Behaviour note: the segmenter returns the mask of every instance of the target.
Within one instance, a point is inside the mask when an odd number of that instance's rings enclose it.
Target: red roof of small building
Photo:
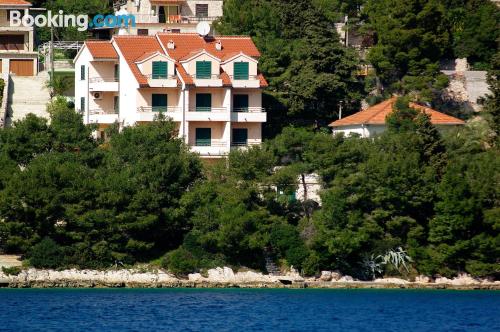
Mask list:
[[[24,0],[0,0],[0,6],[4,7],[9,6],[16,6],[14,7],[24,6],[28,7],[33,5],[29,2]]]
[[[108,41],[86,41],[85,43],[89,51],[95,60],[96,59],[118,59],[118,55],[112,44]]]
[[[359,125],[385,125],[387,116],[394,111],[393,107],[398,97],[393,97],[391,98],[357,113],[339,120],[333,122],[328,126],[333,127],[337,127]],[[462,125],[466,122],[457,118],[445,114],[424,106],[414,103],[410,103],[409,106],[414,109],[421,111],[430,116],[431,123],[437,125]]]

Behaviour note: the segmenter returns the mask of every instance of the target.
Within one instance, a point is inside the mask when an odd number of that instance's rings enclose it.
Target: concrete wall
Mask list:
[[[137,107],[146,106],[152,106],[152,94],[168,94],[168,107],[176,107],[179,105],[180,97],[180,89],[174,88],[146,88],[137,90]]]
[[[198,88],[194,89],[190,90],[189,104],[191,109],[194,109],[196,106],[196,94],[199,93],[208,93],[212,94],[212,107],[219,108],[224,106],[225,90],[220,88]]]

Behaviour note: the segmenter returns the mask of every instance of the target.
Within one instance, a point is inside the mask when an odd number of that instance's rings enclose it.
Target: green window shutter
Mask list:
[[[233,145],[238,146],[245,146],[247,145],[248,137],[248,129],[242,128],[236,128],[234,129],[233,130]]]
[[[152,78],[155,79],[163,79],[168,77],[168,63],[163,61],[154,61],[152,65]]]
[[[167,111],[168,99],[168,95],[164,94],[152,94],[152,108],[153,112],[165,112]]]
[[[85,98],[83,97],[81,97],[80,102],[80,112],[83,113],[85,112]]]
[[[249,96],[247,95],[234,95],[233,98],[233,111],[236,112],[248,112],[249,102]]]
[[[247,62],[238,62],[234,63],[234,79],[237,80],[248,80],[249,78],[249,63]]]
[[[209,61],[200,61],[196,62],[196,78],[201,79],[210,79],[211,77],[211,62]]]
[[[115,64],[114,69],[114,77],[117,82],[119,81],[119,65],[117,64]]]
[[[211,94],[196,94],[196,111],[199,112],[210,112],[212,107],[212,98]]]
[[[85,72],[86,70],[85,65],[81,65],[81,80],[85,80],[85,76],[86,76]]]
[[[119,114],[119,96],[114,96],[114,110],[115,114]]]
[[[211,129],[209,128],[196,128],[196,146],[211,146]]]

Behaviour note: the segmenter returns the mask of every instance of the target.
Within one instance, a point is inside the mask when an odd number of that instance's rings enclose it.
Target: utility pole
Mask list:
[[[339,104],[339,120],[342,119],[342,115],[343,101],[340,101]]]
[[[51,33],[50,52],[50,58],[51,76],[50,80],[53,90],[54,84],[54,29],[51,25]]]

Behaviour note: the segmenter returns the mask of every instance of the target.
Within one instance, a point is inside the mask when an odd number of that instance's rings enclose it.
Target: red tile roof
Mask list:
[[[209,53],[220,59],[224,58],[228,55],[242,52],[248,56],[257,58],[261,55],[250,37],[236,36],[226,36],[203,38],[196,34],[186,33],[159,33],[158,36],[163,45],[167,45],[171,39],[175,44],[175,49],[171,50],[167,50],[168,54],[174,59],[178,61],[193,52],[204,49]],[[218,40],[222,43],[222,50],[220,51],[216,49],[216,44]]]
[[[335,121],[328,126],[333,127],[337,127],[357,125],[384,125],[389,114],[393,112],[393,106],[396,101],[397,97],[393,97],[369,108],[339,120]],[[422,111],[429,115],[431,119],[431,123],[437,125],[461,125],[465,123],[464,121],[437,111],[414,103],[410,103],[410,107],[420,111]]]
[[[118,59],[118,55],[112,44],[108,41],[86,41],[85,43],[87,47],[94,59]]]
[[[260,53],[250,37],[244,37],[228,36],[206,39],[201,37],[196,34],[165,33],[161,33],[156,36],[115,36],[114,39],[118,48],[123,55],[137,80],[141,86],[148,86],[147,78],[142,75],[135,62],[145,59],[155,53],[165,54],[177,62],[176,65],[177,72],[181,79],[187,84],[194,84],[193,79],[178,62],[189,58],[205,50],[208,53],[219,59],[232,57],[237,54],[243,53],[251,57],[256,58],[260,57]],[[221,78],[224,85],[231,86],[231,79],[221,68]],[[267,87],[268,85],[262,74],[259,74],[259,79],[262,87]],[[222,45],[222,50],[218,51],[215,46],[217,41],[221,41]],[[175,49],[168,49],[167,46],[170,41],[174,41]]]
[[[120,51],[123,55],[139,84],[144,86],[149,84],[146,77],[142,75],[135,62],[146,54],[157,52],[164,54],[162,47],[154,36],[115,36],[114,40]]]
[[[22,0],[0,0],[0,6],[4,7],[7,6],[15,6],[17,7],[22,6],[27,6],[25,7],[32,6],[32,5],[30,2]]]

